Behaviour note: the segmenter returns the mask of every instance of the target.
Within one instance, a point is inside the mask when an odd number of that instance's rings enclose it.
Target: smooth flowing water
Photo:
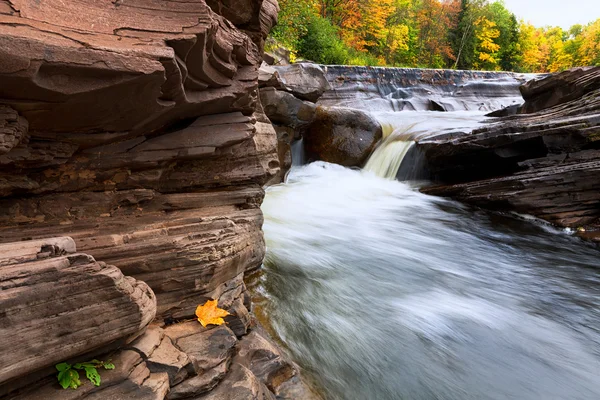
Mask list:
[[[438,134],[456,131],[469,131],[476,127],[485,120],[485,112],[462,111],[456,112],[427,112],[419,111],[413,112],[409,111],[400,113],[395,112],[373,113],[382,126],[382,138],[381,142],[370,157],[364,168],[378,176],[390,179],[396,178],[402,162],[413,146],[416,140]]]
[[[327,399],[486,400],[600,400],[600,264],[598,249],[565,232],[531,220],[482,212],[446,199],[427,196],[405,183],[381,178],[371,173],[319,162],[291,170],[287,183],[269,188],[263,207],[265,218],[264,230],[268,247],[264,273],[259,285],[261,305],[273,329],[308,376],[315,380]]]

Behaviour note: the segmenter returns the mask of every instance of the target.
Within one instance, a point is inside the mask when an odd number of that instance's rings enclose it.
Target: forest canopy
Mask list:
[[[537,27],[517,18],[501,1],[471,0],[279,0],[280,7],[279,22],[271,34],[277,43],[289,48],[294,56],[326,64],[371,65],[406,67],[499,70],[523,72],[555,72],[582,65],[600,65],[600,18],[586,25],[575,25],[567,30],[557,27]]]

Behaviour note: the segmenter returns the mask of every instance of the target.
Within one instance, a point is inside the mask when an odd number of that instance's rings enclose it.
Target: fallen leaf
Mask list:
[[[218,308],[217,305],[218,304],[217,300],[209,300],[203,305],[199,305],[196,310],[196,315],[198,318],[198,320],[204,328],[208,325],[221,325],[225,323],[223,317],[230,315],[230,313],[223,309]]]

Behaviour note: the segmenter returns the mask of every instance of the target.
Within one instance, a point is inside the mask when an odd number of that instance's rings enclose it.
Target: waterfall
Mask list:
[[[382,126],[382,140],[370,157],[363,169],[381,177],[388,179],[396,179],[403,161],[408,154],[413,150],[416,141],[423,138],[453,131],[469,132],[485,119],[484,112],[448,112],[414,111],[413,112],[389,113],[372,113]]]
[[[364,169],[386,179],[395,179],[404,158],[415,143],[410,134],[407,134],[407,130],[401,127],[394,130],[394,125],[387,123],[382,123],[383,133],[382,141],[370,157],[365,166]]]
[[[305,153],[304,148],[303,137],[298,140],[294,141],[291,145],[291,152],[292,166],[301,166],[305,164]]]

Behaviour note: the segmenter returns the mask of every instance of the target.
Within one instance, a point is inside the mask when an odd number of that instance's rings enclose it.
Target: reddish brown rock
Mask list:
[[[225,378],[233,384],[236,377],[255,394],[263,393],[264,385],[251,375],[232,373],[228,367],[239,336],[246,334],[250,321],[243,273],[259,267],[265,253],[260,206],[264,194],[262,186],[279,172],[276,133],[259,105],[258,74],[264,40],[277,18],[278,6],[276,0],[200,0],[189,2],[165,0],[47,0],[0,0],[0,197],[0,247],[11,242],[9,255],[0,258],[0,275],[19,266],[33,266],[54,282],[38,292],[35,277],[22,284],[22,297],[0,299],[0,310],[32,307],[21,313],[24,319],[36,309],[26,297],[36,295],[46,312],[50,301],[73,305],[71,296],[84,304],[75,321],[67,309],[49,328],[21,329],[22,319],[1,333],[0,341],[9,347],[8,333],[27,344],[23,350],[3,349],[0,379],[11,379],[10,396],[21,398],[69,398],[164,399],[170,389],[173,397],[205,394]],[[196,307],[210,298],[229,311],[225,357],[210,365],[211,351],[220,342],[209,333],[181,347],[173,328],[179,320],[192,318]],[[63,391],[57,384],[52,364],[76,357],[96,356],[103,352],[114,360],[117,370],[103,372],[103,384],[98,388],[86,383],[76,391]],[[166,326],[165,330],[154,327],[129,344],[157,313],[157,325]],[[33,273],[27,268],[6,279],[11,285]],[[142,281],[155,292],[158,304],[141,301],[144,292],[153,293]],[[53,341],[55,333],[76,341],[71,345]],[[49,240],[45,239],[68,233],[71,239]],[[82,293],[77,285],[86,283],[88,292]],[[71,255],[76,247],[86,255]]]
[[[118,268],[96,261],[89,255],[75,252],[74,241],[69,238],[54,238],[45,240],[0,244],[0,302],[2,309],[0,316],[0,392],[4,392],[12,380],[30,374],[71,358],[100,349],[118,340],[127,338],[138,333],[154,318],[156,311],[156,301],[154,295],[145,283],[123,275]]]

